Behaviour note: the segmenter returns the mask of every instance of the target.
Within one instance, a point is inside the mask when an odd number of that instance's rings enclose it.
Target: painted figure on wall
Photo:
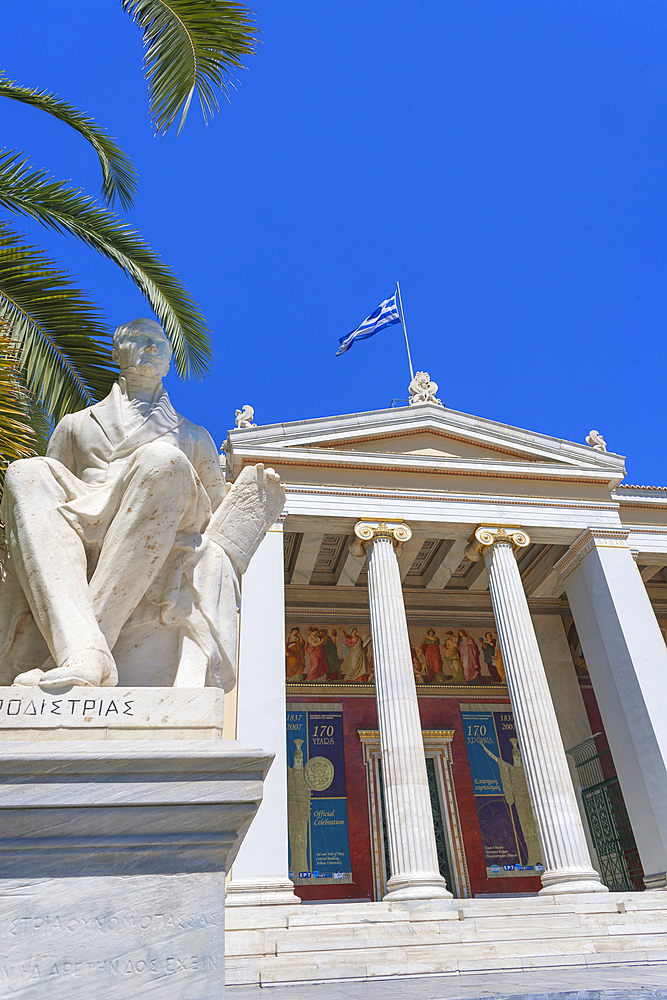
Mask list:
[[[308,636],[306,640],[306,649],[308,656],[308,669],[306,680],[319,682],[326,681],[328,672],[328,664],[325,651],[325,638],[322,636],[321,631],[314,626],[310,626]]]
[[[301,871],[310,871],[310,864],[308,858],[308,834],[310,815],[311,790],[306,783],[304,771],[304,756],[302,748],[304,740],[297,738],[294,742],[295,749],[294,754],[293,767],[287,766],[288,812],[288,825],[290,852],[290,868],[296,875]]]
[[[479,638],[485,665],[486,665],[491,680],[498,683],[503,681],[496,665],[497,653],[499,646],[498,640],[493,635],[492,631],[486,631],[483,637]]]
[[[568,631],[567,639],[576,672],[580,678],[589,680],[589,672],[575,625],[573,622]]]
[[[502,656],[502,652],[500,643],[498,640],[496,646],[495,665],[497,671],[503,684],[507,683],[505,671]]]
[[[411,643],[411,653],[415,683],[422,685],[428,682],[428,671],[424,654],[413,645]]]
[[[305,645],[303,637],[298,626],[293,626],[286,640],[286,677],[293,682],[302,681],[306,673],[305,654]]]
[[[440,640],[436,635],[434,629],[428,629],[427,633],[422,640],[421,646],[421,650],[425,658],[429,679],[432,682],[444,683],[443,668],[443,663],[440,650]]]
[[[457,641],[452,630],[448,630],[445,634],[443,645],[443,650],[448,670],[453,684],[463,684],[465,681],[462,662],[459,653]]]
[[[341,661],[338,655],[336,642],[337,638],[337,631],[333,629],[330,636],[327,628],[322,628],[320,632],[324,639],[324,650],[327,661],[328,680],[332,681],[338,679]]]
[[[504,796],[514,825],[513,804],[515,807],[528,854],[527,866],[535,866],[541,862],[541,850],[537,836],[527,783],[520,750],[517,738],[511,738],[509,743],[512,745],[513,759],[512,765],[488,749],[481,740],[478,741],[487,755],[493,759],[498,764]]]
[[[344,645],[348,648],[341,669],[344,679],[349,682],[366,683],[368,678],[368,671],[366,653],[366,647],[371,638],[365,640],[358,634],[358,630],[355,626],[349,634],[342,628]]]
[[[478,679],[481,674],[481,670],[479,649],[475,640],[469,635],[465,629],[460,628],[458,631],[457,645],[463,669],[465,681],[469,683]]]

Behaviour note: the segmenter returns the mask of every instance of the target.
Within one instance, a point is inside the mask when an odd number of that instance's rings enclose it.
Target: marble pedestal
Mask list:
[[[58,693],[41,691],[40,687],[0,686],[0,741],[111,740],[221,740],[223,725],[224,692],[217,688],[72,687]]]
[[[162,739],[92,738],[84,729],[67,738],[27,740],[5,739],[0,746],[0,996],[32,1000],[143,1000],[144,996],[164,1000],[221,1000],[224,992],[224,877],[259,806],[264,778],[274,755],[261,750],[247,750],[238,743],[209,739]],[[64,694],[64,699],[79,697],[79,689]]]

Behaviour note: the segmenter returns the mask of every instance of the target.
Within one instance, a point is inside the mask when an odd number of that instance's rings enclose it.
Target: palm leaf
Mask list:
[[[211,356],[211,341],[205,321],[195,304],[175,275],[153,252],[139,234],[108,210],[101,208],[89,197],[54,180],[43,171],[30,169],[27,161],[14,152],[0,150],[0,204],[14,213],[33,218],[55,231],[72,234],[120,266],[144,295],[162,324],[174,350],[174,362],[180,376],[185,378],[193,372],[198,379],[207,373]]]
[[[165,134],[180,111],[181,117],[178,132],[182,128],[193,94],[197,91],[205,121],[218,110],[217,89],[227,95],[231,69],[244,69],[241,57],[254,52],[257,28],[248,8],[233,0],[121,0],[122,7],[142,29],[146,52],[144,60],[145,76],[149,84],[150,110],[157,133]]]
[[[21,86],[0,74],[0,97],[6,97],[42,110],[69,126],[85,138],[94,148],[99,158],[103,176],[103,194],[107,203],[112,205],[117,195],[125,211],[133,206],[133,197],[137,189],[137,177],[136,172],[130,160],[120,149],[112,138],[91,119],[73,107],[60,100],[54,94]]]
[[[28,457],[36,453],[36,435],[31,425],[29,398],[22,384],[20,374],[19,349],[0,323],[0,489],[8,464],[15,460]]]
[[[65,414],[92,404],[107,394],[117,373],[112,362],[108,332],[101,312],[74,284],[71,277],[34,247],[26,245],[21,237],[0,220],[0,317],[20,352],[22,376],[29,391],[56,423]]]

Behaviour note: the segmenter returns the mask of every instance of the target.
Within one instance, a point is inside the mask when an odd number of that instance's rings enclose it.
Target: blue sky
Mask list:
[[[254,404],[259,424],[381,408],[407,394],[407,365],[400,327],[395,326],[336,358],[337,343],[401,283],[415,367],[430,371],[447,406],[580,442],[594,426],[606,437],[609,449],[627,456],[628,482],[667,485],[665,446],[666,191],[667,5],[659,0],[343,0],[336,4],[256,0],[263,42],[222,114],[206,128],[195,106],[179,139],[153,139],[141,70],[141,37],[115,0],[96,0],[86,5],[36,0],[28,8],[15,4],[4,9],[0,64],[11,77],[27,85],[51,88],[98,119],[119,141],[138,167],[142,189],[130,220],[175,269],[204,311],[214,335],[215,366],[206,382],[183,384],[170,374],[169,389],[176,407],[207,427],[220,444],[241,403]],[[32,109],[6,102],[2,106],[3,145],[28,150],[35,163],[96,193],[100,189],[96,160],[83,141]],[[42,230],[31,231],[66,262],[102,305],[112,325],[149,312],[137,291],[111,264]]]

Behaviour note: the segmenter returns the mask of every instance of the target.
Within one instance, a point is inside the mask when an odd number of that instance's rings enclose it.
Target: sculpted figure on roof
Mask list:
[[[436,398],[436,394],[438,390],[438,385],[432,380],[427,372],[417,372],[409,385],[409,392],[410,394],[409,405],[415,405],[427,403],[432,403],[438,405],[443,405],[440,399]]]
[[[228,691],[234,684],[239,581],[257,547],[284,507],[284,489],[276,472],[261,465],[246,468],[227,491],[217,449],[208,432],[175,412],[162,383],[171,359],[172,347],[158,324],[141,318],[116,329],[112,353],[121,373],[110,394],[98,404],[61,419],[51,438],[46,456],[16,461],[7,470],[2,510],[8,553],[0,596],[0,684],[38,685],[49,691],[75,685],[112,686],[122,683],[155,686],[219,686]]]

